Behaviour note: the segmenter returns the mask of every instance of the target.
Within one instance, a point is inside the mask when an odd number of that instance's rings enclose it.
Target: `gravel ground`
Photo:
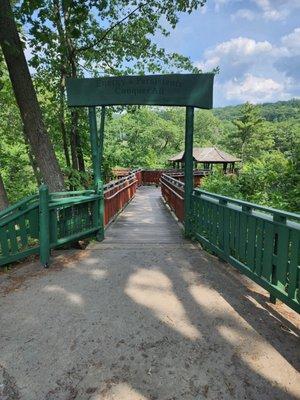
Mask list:
[[[197,245],[183,239],[180,230],[161,200],[158,189],[147,187],[139,190],[137,196],[108,230],[106,239],[101,243],[93,243],[85,250],[64,251],[55,255],[50,270],[42,270],[37,262],[24,264],[0,276],[0,399],[49,400],[195,400],[204,399],[219,400],[226,399],[269,400],[300,399],[299,358],[299,316],[282,304],[271,305],[264,291],[230,267],[200,249]]]

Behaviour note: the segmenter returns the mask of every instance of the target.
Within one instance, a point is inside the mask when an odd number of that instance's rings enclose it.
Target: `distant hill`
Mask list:
[[[300,99],[292,99],[287,101],[279,101],[275,103],[264,103],[259,105],[262,115],[266,120],[274,122],[277,121],[282,121],[290,119],[300,119]],[[217,108],[213,110],[214,115],[223,120],[232,120],[238,118],[240,115],[241,104],[236,106],[229,106],[221,108]]]

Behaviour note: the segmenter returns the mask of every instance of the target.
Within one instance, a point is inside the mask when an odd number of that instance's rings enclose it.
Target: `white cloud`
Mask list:
[[[286,16],[287,10],[280,10],[275,8],[274,4],[274,2],[272,6],[270,0],[254,0],[257,5],[261,10],[264,18],[267,20],[272,20],[274,21],[284,19]]]
[[[281,41],[284,46],[290,51],[291,55],[299,55],[300,53],[300,28],[295,28],[294,31],[289,34],[282,37]]]
[[[239,9],[236,13],[232,14],[231,17],[232,20],[236,20],[245,19],[249,21],[253,21],[255,18],[255,13],[252,11],[248,9]]]
[[[244,37],[233,38],[227,41],[218,44],[214,47],[205,51],[203,58],[195,64],[204,71],[211,71],[213,68],[220,67],[220,73],[216,78],[216,100],[222,103],[250,101],[256,103],[268,101],[274,101],[287,99],[296,96],[300,88],[300,28],[296,28],[291,32],[281,38],[279,46],[273,44],[268,41],[256,41],[250,38]]]
[[[222,89],[224,92],[224,97],[228,100],[236,100],[244,102],[248,101],[254,103],[258,103],[262,102],[271,101],[284,100],[289,98],[292,96],[286,91],[286,87],[288,84],[288,82],[278,82],[271,78],[266,78],[255,76],[247,72],[242,79],[233,79],[226,82],[225,84],[221,85]]]
[[[278,49],[273,47],[271,43],[267,41],[256,42],[255,40],[243,37],[238,37],[218,44],[215,48],[205,51],[204,56],[204,60],[198,61],[197,66],[205,71],[209,71],[218,66],[222,69],[226,70],[228,65],[237,68],[237,72],[242,73],[241,69],[248,68],[250,64],[256,63],[259,57],[270,57],[274,51],[278,51]]]
[[[266,20],[273,21],[285,20],[294,10],[300,8],[300,0],[252,0],[257,6],[260,9],[262,17]]]
[[[255,11],[248,9],[242,9],[231,15],[232,20],[240,18],[248,19],[250,21],[260,17],[267,21],[279,21],[286,20],[287,17],[297,9],[300,9],[300,0],[249,0],[243,2],[249,7],[251,7],[251,3],[256,5],[257,11]],[[225,7],[233,3],[237,4],[242,2],[242,0],[214,0],[215,11],[218,12],[220,11],[221,7]]]

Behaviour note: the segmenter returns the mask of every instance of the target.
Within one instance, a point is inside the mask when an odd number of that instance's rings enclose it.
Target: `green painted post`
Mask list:
[[[89,107],[89,113],[90,135],[91,146],[93,166],[94,174],[94,178],[95,192],[100,195],[99,203],[96,209],[95,221],[98,227],[99,225],[99,230],[96,237],[98,241],[102,241],[104,238],[104,201],[103,186],[103,182],[101,178],[101,164],[103,148],[104,121],[104,118],[101,119],[100,134],[100,138],[98,137],[97,130],[96,110],[95,107]],[[103,117],[103,109],[102,111],[102,117]]]
[[[40,253],[40,261],[42,265],[47,269],[49,265],[50,253],[50,233],[49,220],[50,222],[49,213],[49,191],[47,185],[42,185],[39,190],[39,231]]]
[[[194,120],[194,107],[188,106],[186,109],[185,142],[184,163],[184,179],[185,183],[184,202],[184,207],[185,217],[184,221],[185,229],[185,236],[190,237],[192,233],[192,224],[191,217],[192,219],[191,210],[191,198],[193,190],[193,142]]]
[[[98,181],[97,186],[97,192],[101,197],[99,201],[99,215],[100,227],[101,227],[97,235],[97,240],[101,242],[104,238],[104,203],[103,180],[103,151],[104,137],[105,115],[105,106],[102,106],[101,111],[101,117],[99,135],[99,158],[100,172],[101,180]]]
[[[101,178],[100,162],[99,145],[98,137],[97,132],[96,107],[89,107],[89,116],[90,134],[91,150],[92,154],[92,158],[94,177],[94,181],[96,187],[97,183]]]
[[[102,168],[103,160],[103,153],[104,135],[105,117],[105,106],[102,106],[101,111],[101,118],[99,134],[99,154],[100,164],[100,168]],[[101,172],[102,173],[103,173],[102,169]]]

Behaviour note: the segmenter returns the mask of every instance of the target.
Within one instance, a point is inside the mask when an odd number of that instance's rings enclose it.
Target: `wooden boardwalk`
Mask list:
[[[57,255],[49,270],[41,270],[38,264],[29,264],[12,272],[7,276],[0,276],[0,399],[53,400],[217,400],[228,399],[279,400],[300,398],[299,363],[299,317],[282,305],[275,306],[268,304],[266,294],[235,271],[200,249],[197,245],[184,239],[177,224],[161,200],[159,188],[144,187],[139,189],[136,197],[108,230],[103,243],[93,243],[85,250]]]
[[[107,230],[104,244],[112,243],[133,244],[172,244],[187,243],[183,238],[178,225],[171,215],[164,204],[160,195],[160,190],[149,186],[144,186],[139,189],[136,197],[120,215],[112,226]]]

